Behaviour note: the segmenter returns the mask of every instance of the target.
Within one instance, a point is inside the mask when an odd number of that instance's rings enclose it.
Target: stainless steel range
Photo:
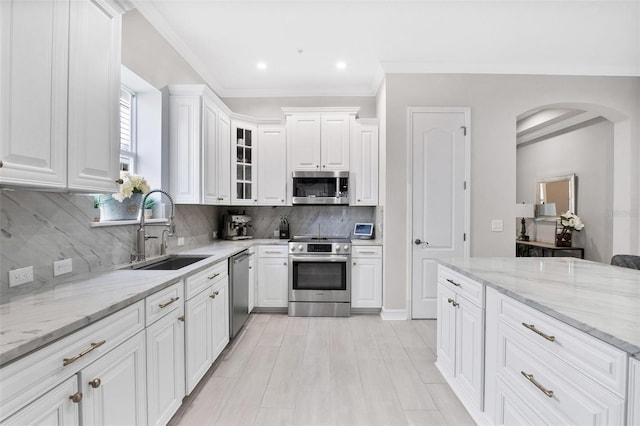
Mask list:
[[[289,316],[317,316],[346,317],[350,316],[351,284],[351,270],[350,266],[351,250],[350,240],[346,237],[315,237],[303,236],[293,238],[289,243],[289,299],[288,310]]]

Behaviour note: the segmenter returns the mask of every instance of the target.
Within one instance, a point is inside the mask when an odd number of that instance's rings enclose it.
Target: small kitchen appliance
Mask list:
[[[289,224],[287,216],[281,216],[280,218],[279,233],[279,238],[282,239],[288,239],[290,238],[289,229]]]
[[[350,316],[351,300],[351,241],[346,237],[298,236],[289,241],[289,285],[288,289],[289,297],[288,312],[289,316],[305,316],[346,317]]]
[[[236,214],[231,213],[223,215],[223,221],[222,238],[229,240],[237,240],[252,239],[251,230],[252,229],[251,222],[251,216],[243,214]]]
[[[356,223],[354,227],[353,237],[357,239],[373,239],[374,223]]]

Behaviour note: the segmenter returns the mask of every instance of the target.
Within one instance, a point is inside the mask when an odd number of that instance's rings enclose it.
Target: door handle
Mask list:
[[[425,241],[420,240],[422,239],[417,239],[413,242],[417,245],[419,245],[423,244],[428,245],[429,243]]]

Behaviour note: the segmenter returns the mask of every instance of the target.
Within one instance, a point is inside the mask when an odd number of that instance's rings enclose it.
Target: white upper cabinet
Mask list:
[[[120,128],[119,99],[120,87],[121,13],[107,2],[102,0],[71,1],[70,16],[69,57],[68,154],[68,187],[73,190],[110,192],[116,190],[115,180],[119,178],[119,132]]]
[[[321,127],[319,114],[301,114],[289,117],[288,116],[287,123],[289,138],[289,145],[291,161],[291,169],[299,171],[314,171],[320,169],[321,156],[320,145],[320,131]]]
[[[342,171],[349,171],[350,128],[351,117],[347,114],[321,114],[321,170]]]
[[[214,94],[205,85],[173,85],[168,88],[170,93],[169,110],[170,192],[177,204],[207,204],[230,205],[230,121],[228,116],[220,107]]]
[[[272,206],[286,204],[287,175],[287,155],[286,130],[283,126],[269,125],[258,125],[258,139],[257,144],[259,164],[258,171],[258,204]]]
[[[358,108],[282,108],[287,117],[288,143],[291,171],[349,171],[350,137]]]
[[[0,184],[47,189],[108,192],[117,191],[119,136],[118,107],[119,103],[121,10],[110,1],[81,1],[31,2],[15,1],[0,1],[0,139]]]
[[[351,196],[350,205],[365,206],[374,206],[378,204],[379,155],[378,130],[377,120],[357,120],[354,131],[354,135],[351,142],[350,171],[349,175],[350,181],[350,194]]]
[[[257,127],[253,124],[241,121],[232,121],[231,183],[231,189],[232,193],[231,202],[232,205],[258,205],[257,184],[257,152],[256,145]]]

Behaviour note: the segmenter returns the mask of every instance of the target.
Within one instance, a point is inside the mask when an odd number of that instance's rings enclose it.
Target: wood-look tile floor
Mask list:
[[[349,318],[296,318],[281,314],[252,314],[240,334],[223,353],[212,369],[171,420],[170,425],[468,425],[475,423],[434,366],[436,347],[436,322],[432,320],[402,321],[382,321],[378,315],[354,315]]]

